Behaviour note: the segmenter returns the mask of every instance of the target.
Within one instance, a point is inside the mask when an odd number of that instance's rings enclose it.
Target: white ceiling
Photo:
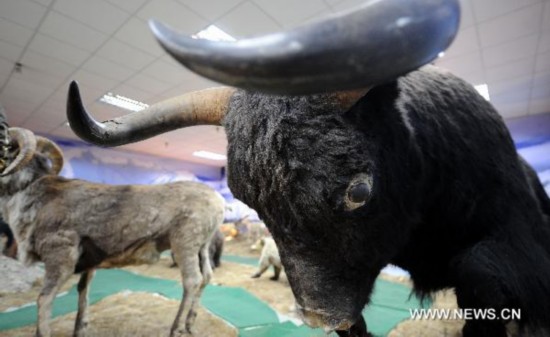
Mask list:
[[[41,133],[70,138],[77,138],[65,123],[65,103],[68,84],[72,79],[78,80],[87,107],[100,120],[121,116],[127,112],[96,102],[99,97],[109,91],[150,104],[192,90],[205,88],[216,84],[193,74],[180,66],[161,50],[148,29],[146,19],[156,18],[188,34],[195,34],[212,23],[236,38],[281,30],[361,4],[363,0],[95,0],[1,0],[0,5],[0,103],[6,108],[11,126],[22,126]],[[550,0],[461,0],[462,8],[461,30],[455,42],[437,64],[451,70],[474,84],[488,83],[491,100],[506,119],[550,111]],[[171,132],[137,144],[126,145],[122,148],[222,167],[223,163],[192,157],[192,151],[201,150],[225,153],[226,141],[223,129],[209,126],[204,126]],[[21,73],[13,71],[16,61],[23,64]]]

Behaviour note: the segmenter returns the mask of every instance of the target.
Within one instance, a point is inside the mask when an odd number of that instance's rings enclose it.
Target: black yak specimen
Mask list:
[[[154,21],[150,25],[164,48],[184,65],[205,76],[246,90],[219,88],[186,94],[154,105],[145,110],[99,124],[83,108],[76,83],[71,84],[68,102],[68,117],[72,128],[81,138],[106,147],[142,140],[166,131],[199,124],[224,124],[228,139],[228,180],[233,194],[258,211],[275,240],[299,309],[307,324],[337,331],[342,336],[369,336],[360,312],[368,303],[375,278],[382,267],[391,262],[410,271],[416,293],[423,295],[445,288],[455,288],[460,308],[477,309],[521,309],[520,332],[540,337],[550,332],[550,202],[533,170],[518,155],[502,117],[468,83],[444,71],[425,65],[450,43],[458,26],[459,8],[455,0],[386,0],[369,2],[356,11],[284,33],[229,43],[189,39]],[[467,320],[463,330],[464,336],[506,336],[505,320]]]

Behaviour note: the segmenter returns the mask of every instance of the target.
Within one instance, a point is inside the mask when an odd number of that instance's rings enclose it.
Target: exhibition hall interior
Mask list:
[[[0,0],[0,337],[28,336],[365,337],[550,336],[550,0]]]

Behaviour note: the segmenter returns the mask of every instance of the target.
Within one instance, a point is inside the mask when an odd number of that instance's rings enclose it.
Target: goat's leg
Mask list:
[[[275,265],[273,265],[274,269],[274,276],[271,277],[270,280],[277,281],[279,279],[281,271],[281,266]]]
[[[192,312],[192,305],[199,291],[202,282],[203,282],[201,273],[199,267],[199,255],[196,250],[191,253],[182,252],[179,250],[174,252],[177,263],[181,271],[184,291],[182,300],[171,329],[170,336],[173,337],[186,333],[191,333],[190,329],[191,327],[186,325],[184,332],[180,327],[180,319],[182,316],[187,319]]]
[[[267,270],[270,266],[270,263],[265,258],[261,258],[260,266],[258,271],[251,276],[253,278],[259,278],[263,273],[267,271]]]
[[[52,303],[59,289],[70,277],[73,274],[77,259],[78,251],[76,244],[72,245],[71,239],[74,239],[69,235],[68,236],[50,237],[47,243],[49,245],[47,251],[42,254],[41,258],[45,266],[45,274],[43,286],[37,300],[38,313],[36,337],[50,337],[50,322]]]
[[[77,288],[79,295],[78,308],[73,337],[81,337],[85,336],[85,329],[88,324],[88,297],[89,285],[94,275],[95,271],[93,268],[82,273],[78,284]]]
[[[196,306],[199,301],[203,291],[206,286],[210,281],[212,276],[212,269],[209,254],[209,248],[207,244],[201,248],[201,250],[199,254],[201,263],[201,267],[200,268],[202,276],[202,281],[198,291],[192,301],[191,307],[188,315],[186,319],[186,330],[191,332],[191,328],[194,324],[197,315],[196,310]]]

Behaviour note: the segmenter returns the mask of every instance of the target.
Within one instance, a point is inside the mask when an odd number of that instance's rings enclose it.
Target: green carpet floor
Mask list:
[[[281,323],[276,312],[266,304],[242,288],[208,285],[201,300],[203,305],[211,312],[239,329],[241,337],[299,337],[326,336],[321,329],[313,330],[305,326],[297,326],[290,322]],[[369,329],[373,333],[378,336],[385,336],[398,322],[409,317],[409,309],[422,306],[416,299],[410,297],[410,290],[405,286],[381,280],[376,283],[375,291],[372,297],[371,303],[364,313]],[[180,282],[143,276],[122,270],[114,269],[110,270],[98,270],[91,284],[89,297],[91,305],[108,296],[125,290],[158,293],[168,298],[179,300],[183,294]],[[34,304],[13,311],[0,313],[0,331],[16,328],[35,323],[36,317],[36,308]],[[75,286],[66,295],[56,298],[53,307],[54,318],[77,310],[77,292]],[[228,256],[223,259],[227,261],[237,262],[235,258],[243,258],[239,263],[252,264],[252,259]]]

